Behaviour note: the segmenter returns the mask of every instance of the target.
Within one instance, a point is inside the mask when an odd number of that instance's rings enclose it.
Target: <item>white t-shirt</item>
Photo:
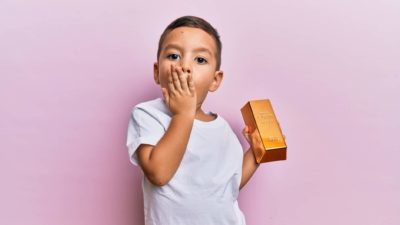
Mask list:
[[[242,173],[243,151],[239,140],[229,125],[219,114],[216,119],[209,122],[205,122],[195,119],[186,150],[180,165],[171,180],[164,186],[153,185],[144,175],[142,183],[144,202],[145,225],[246,225],[245,217],[239,208],[237,200]],[[134,165],[138,165],[136,150],[142,144],[156,145],[167,129],[171,119],[171,114],[162,99],[153,100],[141,103],[133,108],[129,124],[127,138],[127,145],[129,152],[130,160]]]

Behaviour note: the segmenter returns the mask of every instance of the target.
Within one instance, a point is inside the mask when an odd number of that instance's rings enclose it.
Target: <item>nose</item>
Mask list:
[[[181,60],[181,64],[180,66],[182,67],[183,71],[187,73],[191,73],[192,71],[191,65],[189,61],[187,60]]]
[[[189,73],[191,73],[191,71],[190,67],[182,67],[184,71],[184,72]]]

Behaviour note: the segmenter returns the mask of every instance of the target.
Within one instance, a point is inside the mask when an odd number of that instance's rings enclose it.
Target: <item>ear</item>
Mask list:
[[[158,62],[155,62],[153,68],[153,72],[154,80],[156,84],[160,85],[159,76],[159,69]]]
[[[212,92],[216,91],[220,85],[223,79],[223,71],[219,70],[217,71],[216,71],[214,75],[213,80],[209,87],[209,91]]]

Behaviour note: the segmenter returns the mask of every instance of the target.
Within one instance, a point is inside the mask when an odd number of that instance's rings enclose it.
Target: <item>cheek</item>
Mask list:
[[[199,76],[194,75],[194,82],[196,89],[197,93],[203,95],[203,94],[208,92],[208,89],[212,81],[212,79],[208,76],[203,76],[199,75]]]
[[[170,65],[162,64],[164,65],[160,65],[159,70],[159,76],[160,82],[162,87],[166,87],[168,83],[168,79],[170,71]]]
[[[193,76],[194,82],[196,85],[203,86],[208,86],[213,80],[213,78],[215,71],[211,69],[201,68],[195,68],[193,72]]]

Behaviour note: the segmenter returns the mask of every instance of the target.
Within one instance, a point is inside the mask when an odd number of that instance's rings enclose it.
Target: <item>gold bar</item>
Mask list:
[[[253,130],[257,128],[263,147],[264,148],[259,148],[253,149],[254,154],[256,158],[257,163],[262,163],[281,160],[286,160],[287,146],[279,124],[277,120],[270,101],[271,100],[265,99],[261,100],[253,100],[248,102],[242,107],[241,111],[245,124]]]

